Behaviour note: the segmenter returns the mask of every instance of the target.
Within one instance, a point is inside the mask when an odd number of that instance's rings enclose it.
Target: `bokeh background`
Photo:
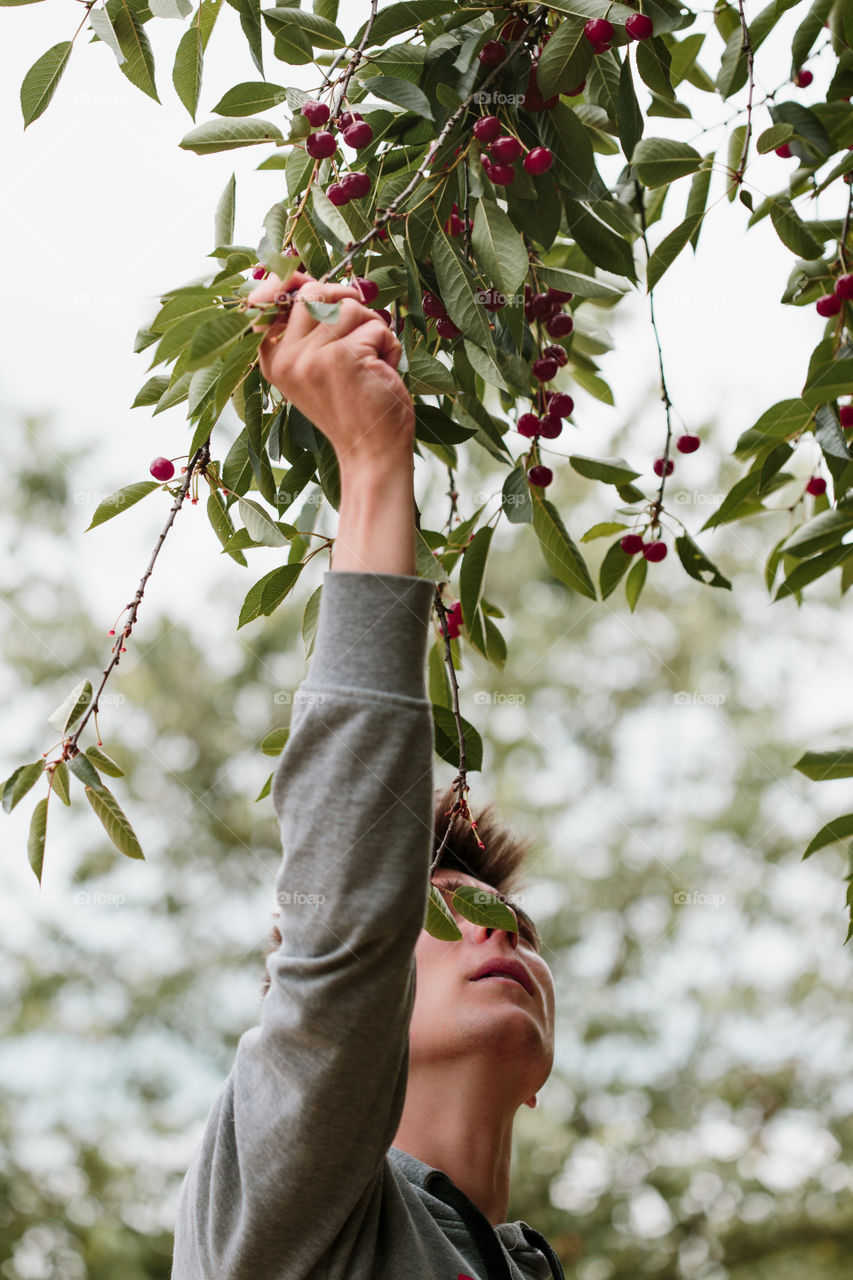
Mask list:
[[[471,779],[474,806],[493,799],[510,825],[535,839],[525,905],[538,918],[559,991],[558,1059],[537,1111],[519,1115],[510,1215],[545,1231],[577,1280],[627,1280],[641,1274],[690,1280],[842,1280],[852,1252],[850,950],[844,948],[846,851],[837,845],[803,862],[802,850],[822,823],[850,808],[847,783],[811,783],[791,768],[805,749],[842,744],[849,727],[851,621],[834,575],[806,589],[803,602],[771,603],[760,572],[799,491],[776,492],[770,513],[699,538],[735,588],[717,592],[685,577],[674,556],[653,567],[635,614],[621,592],[593,604],[551,580],[531,529],[498,525],[485,593],[505,611],[510,657],[503,673],[465,656],[462,709],[486,737],[486,769]],[[275,762],[258,750],[262,737],[289,720],[291,694],[306,671],[300,615],[327,562],[314,560],[292,601],[237,633],[238,607],[251,582],[276,563],[275,551],[252,551],[248,571],[222,555],[200,506],[183,510],[162,554],[100,718],[105,747],[128,772],[114,785],[147,853],[144,864],[117,855],[88,807],[52,808],[42,889],[25,860],[31,796],[0,824],[0,1084],[0,1274],[7,1280],[168,1278],[177,1189],[241,1033],[256,1022],[280,843],[270,799],[253,802]],[[4,466],[0,527],[0,768],[4,776],[51,745],[47,716],[74,683],[103,669],[115,616],[133,594],[165,517],[169,499],[152,497],[111,524],[83,533],[101,496],[146,475],[150,458],[187,449],[184,411],[129,410],[148,365],[131,347],[162,291],[206,272],[217,195],[237,172],[237,242],[254,243],[281,183],[250,151],[199,158],[176,147],[192,123],[171,88],[168,67],[182,27],[154,33],[162,108],[128,85],[105,48],[78,44],[52,106],[24,134],[17,93],[26,68],[80,20],[55,0],[2,12],[0,123],[7,193],[0,214],[5,244],[0,390]],[[819,320],[778,302],[793,262],[765,221],[746,233],[746,210],[726,202],[718,174],[697,255],[683,255],[660,284],[656,305],[676,423],[703,435],[702,450],[678,461],[668,489],[674,511],[694,534],[741,472],[729,451],[766,406],[800,390]],[[615,394],[612,408],[579,392],[571,437],[553,442],[554,497],[574,537],[611,512],[607,497],[576,476],[558,454],[624,455],[648,476],[665,434],[647,301],[639,292],[613,311],[581,306],[578,325],[613,346],[600,365]],[[200,120],[232,83],[256,78],[234,11],[224,8],[208,49]],[[721,148],[736,108],[682,86],[697,121],[655,120],[653,131]],[[807,9],[797,4],[761,51],[758,98],[787,81],[791,32]],[[432,528],[447,514],[447,476],[428,454],[415,467],[419,504]],[[470,459],[458,475],[463,517],[501,484],[487,456]],[[776,156],[757,158],[746,176],[757,198],[785,182]],[[705,12],[696,27],[711,30],[699,60],[713,76],[722,46]],[[311,88],[310,71],[268,63],[268,78]],[[679,220],[686,191],[673,193],[652,244]],[[807,439],[789,467],[804,481],[818,458]],[[355,31],[366,6],[343,0],[340,25]],[[220,457],[239,428],[230,409],[218,428]],[[819,51],[811,61],[818,98],[830,71]],[[619,158],[600,157],[602,172],[615,177]],[[453,770],[438,762],[435,783],[449,782]],[[837,216],[829,191],[816,212]],[[593,567],[604,544],[587,545]]]

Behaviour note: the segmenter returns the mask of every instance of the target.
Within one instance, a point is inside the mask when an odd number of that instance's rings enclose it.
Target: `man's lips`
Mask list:
[[[520,961],[508,958],[497,958],[483,962],[471,976],[470,980],[475,981],[491,976],[499,976],[512,979],[519,983],[529,994],[533,995],[533,984],[527,969]]]

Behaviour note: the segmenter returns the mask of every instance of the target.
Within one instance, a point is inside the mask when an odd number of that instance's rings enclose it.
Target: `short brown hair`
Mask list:
[[[444,840],[449,825],[450,831],[435,870],[457,871],[474,877],[488,885],[502,898],[507,898],[518,890],[522,868],[533,841],[526,838],[519,838],[499,821],[491,803],[475,815],[476,833],[467,820],[457,814],[449,819],[455,800],[454,790],[449,787],[444,792],[436,791],[433,826],[433,859]],[[282,936],[277,923],[273,923],[264,954],[264,959],[281,947]],[[269,972],[265,971],[261,995],[265,997],[270,985]],[[538,936],[531,921],[531,927],[538,947]]]

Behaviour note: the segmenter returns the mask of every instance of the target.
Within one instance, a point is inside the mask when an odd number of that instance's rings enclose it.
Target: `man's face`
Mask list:
[[[494,893],[486,883],[461,872],[438,870],[433,877],[463,936],[455,941],[441,941],[423,929],[416,946],[416,993],[410,1031],[410,1052],[413,1065],[472,1054],[472,1050],[485,1049],[508,1068],[517,1063],[530,1095],[542,1086],[550,1073],[554,1052],[554,982],[549,966],[537,949],[537,939],[519,911],[519,933],[476,925],[458,914],[450,904],[451,887],[470,885]],[[516,961],[526,970],[528,990],[521,983],[505,978],[474,978],[483,967],[501,961]]]

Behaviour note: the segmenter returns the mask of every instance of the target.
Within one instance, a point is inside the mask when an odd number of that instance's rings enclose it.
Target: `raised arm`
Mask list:
[[[240,1039],[233,1069],[214,1102],[180,1197],[172,1280],[304,1280],[307,1276],[347,1275],[346,1259],[355,1237],[372,1239],[385,1162],[403,1108],[408,1066],[408,1032],[414,997],[414,948],[423,923],[432,843],[433,729],[423,673],[433,587],[415,576],[411,401],[396,370],[400,346],[383,321],[353,299],[354,290],[308,283],[303,291],[345,298],[337,326],[319,325],[297,302],[285,330],[275,327],[261,345],[261,370],[330,438],[340,462],[342,493],[332,571],[325,575],[315,649],[308,677],[295,695],[290,733],[272,787],[285,852],[276,882],[282,944],[267,960],[270,982],[259,1024]]]

